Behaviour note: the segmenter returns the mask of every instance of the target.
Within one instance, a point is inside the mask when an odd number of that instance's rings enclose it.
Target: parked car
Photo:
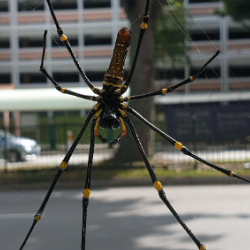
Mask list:
[[[24,161],[29,159],[35,157],[40,154],[41,148],[35,140],[30,138],[18,137],[2,130],[0,130],[0,158],[4,158],[11,162]]]

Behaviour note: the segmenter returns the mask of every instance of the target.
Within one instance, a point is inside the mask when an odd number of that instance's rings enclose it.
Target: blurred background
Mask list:
[[[127,95],[141,94],[177,84],[196,72],[218,50],[222,51],[193,83],[183,86],[171,94],[128,103],[155,125],[202,157],[250,179],[250,59],[250,0],[244,0],[155,0],[151,0],[149,27],[145,35],[132,84]],[[88,95],[93,94],[81,78],[70,56],[58,37],[45,0],[0,0],[0,209],[0,244],[5,250],[18,248],[23,239],[60,163],[76,137],[87,115],[95,103],[59,93],[39,70],[42,53],[44,29],[48,29],[45,64],[46,69],[61,86]],[[87,249],[165,249],[194,249],[194,245],[166,208],[152,188],[150,179],[130,133],[118,145],[103,144],[96,138],[92,186],[94,190],[89,211]],[[211,250],[249,249],[249,186],[227,184],[243,184],[238,180],[233,180],[183,155],[157,134],[153,133],[138,121],[133,119],[146,152],[156,172],[163,183],[171,202],[190,227]],[[104,75],[110,62],[118,30],[123,26],[130,27],[133,33],[130,52],[125,63],[125,80],[129,74],[144,9],[144,1],[124,0],[51,0],[57,17],[69,40],[83,70],[95,86],[101,88]],[[70,160],[69,165],[53,193],[44,215],[45,219],[38,225],[27,244],[25,249],[76,249],[80,247],[81,215],[81,201],[88,159],[90,132],[88,127]],[[102,133],[109,141],[117,137],[120,131],[102,131]]]
[[[141,93],[175,84],[195,73],[203,63],[211,57],[217,50],[222,50],[220,54],[194,83],[187,85],[168,95],[156,97],[151,103],[146,99],[141,107],[134,102],[130,104],[165,132],[208,159],[216,162],[235,163],[242,168],[248,169],[250,132],[249,125],[250,97],[250,37],[248,16],[242,11],[246,8],[247,0],[237,4],[238,16],[230,8],[230,1],[202,0],[185,0],[183,1],[155,1],[152,5],[149,33],[145,38],[138,64],[143,65],[145,50],[152,56],[149,51],[153,50],[152,67],[152,79],[141,79],[143,67],[136,71],[130,93]],[[45,65],[48,71],[62,86],[83,93],[91,94],[73,64],[68,53],[56,34],[56,30],[45,1],[8,1],[0,0],[0,66],[0,120],[1,136],[0,140],[1,156],[0,166],[2,170],[31,167],[39,168],[58,165],[80,129],[88,112],[95,103],[59,94],[45,76],[39,72],[43,41],[42,37],[45,27],[50,32],[46,42],[47,47]],[[68,37],[79,61],[88,77],[96,86],[101,87],[103,76],[109,64],[118,29],[124,26],[131,27],[136,40],[144,7],[133,5],[132,1],[100,0],[87,1],[75,0],[51,1],[60,23]],[[174,166],[187,161],[187,166],[197,168],[196,163],[179,153],[161,137],[148,132],[137,120],[134,121],[146,151],[156,166]],[[120,145],[113,146],[96,141],[96,162],[114,158],[117,163],[131,163],[141,161],[141,155],[129,153],[133,143],[129,134]],[[90,133],[88,129],[70,162],[76,165],[87,163]],[[120,131],[102,131],[109,140],[118,135]],[[23,137],[29,138],[33,144],[33,151],[24,147]],[[125,65],[127,77],[132,59],[130,53]],[[132,53],[136,42],[132,41]],[[8,133],[17,136],[14,140]],[[7,142],[9,137],[16,142]],[[128,157],[124,156],[126,150]]]

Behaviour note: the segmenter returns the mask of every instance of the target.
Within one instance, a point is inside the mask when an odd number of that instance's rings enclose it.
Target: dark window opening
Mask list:
[[[42,47],[43,45],[43,41],[42,36],[40,40],[40,38],[38,38],[22,37],[20,38],[19,39],[19,47],[21,48],[36,47]]]
[[[91,80],[90,81],[94,82],[97,81],[103,81],[104,75],[106,72],[102,71],[87,71],[86,73],[87,77]]]
[[[229,66],[229,73],[230,77],[246,77],[250,76],[250,67],[249,65],[246,65],[242,66]]]
[[[180,68],[182,69],[157,69],[156,74],[156,79],[159,80],[173,79],[175,78],[180,79],[184,79],[185,75],[184,69]]]
[[[31,84],[42,83],[46,83],[46,77],[41,73],[21,73],[20,76],[20,83],[23,84]]]
[[[208,30],[204,32],[197,32],[191,31],[190,34],[192,40],[197,41],[206,41],[211,39],[212,40],[220,40],[220,35],[219,30]]]
[[[70,83],[74,83],[79,82],[79,74],[76,72],[56,72],[54,73],[53,74],[53,78],[59,83],[66,83],[64,82]]]
[[[100,8],[110,8],[111,6],[111,1],[109,0],[84,0],[83,3],[83,5],[85,9]]]
[[[52,40],[52,47],[64,46],[63,42],[61,41],[59,37],[53,37]],[[69,35],[68,40],[70,42],[71,46],[78,46],[78,38],[76,37],[70,37]]]
[[[8,1],[1,1],[0,4],[0,12],[8,12]]]
[[[97,35],[87,35],[85,36],[84,37],[84,44],[85,46],[98,45],[111,45],[112,43],[112,39],[111,35],[95,36]]]
[[[216,78],[220,77],[220,69],[219,67],[215,67],[211,68],[207,67],[199,76],[199,78]],[[199,68],[192,68],[190,71],[190,75],[193,75],[198,72]]]
[[[22,0],[24,1],[19,1],[18,4],[18,11],[40,11],[44,10],[44,6],[43,2],[38,1],[34,1],[28,0],[29,1]]]
[[[245,39],[250,38],[250,32],[247,30],[229,30],[229,39]]]
[[[67,1],[69,0],[62,0],[58,1],[52,1],[53,8],[56,9],[64,10],[77,9],[77,1],[75,0]]]
[[[0,74],[0,84],[6,84],[11,83],[11,75],[8,73],[4,73],[6,74]]]
[[[2,39],[4,40],[0,40],[0,48],[10,48],[10,41],[7,39]]]

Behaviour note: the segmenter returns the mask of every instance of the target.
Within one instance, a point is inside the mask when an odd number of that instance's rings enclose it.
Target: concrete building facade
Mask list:
[[[198,104],[202,102],[211,101],[218,103],[222,101],[228,105],[232,102],[243,101],[247,102],[250,97],[250,32],[241,25],[235,22],[229,17],[221,17],[214,14],[215,10],[223,8],[223,3],[216,0],[183,0],[188,13],[188,30],[191,40],[187,42],[190,47],[189,55],[190,63],[181,68],[176,68],[171,83],[176,83],[187,77],[194,72],[209,58],[213,55],[216,50],[221,50],[221,54],[211,63],[211,67],[207,68],[206,73],[201,75],[195,82],[181,89],[169,97],[156,98],[156,101],[162,105],[167,104],[176,104],[185,97],[186,103]],[[0,0],[0,88],[31,89],[49,88],[53,89],[53,85],[39,72],[42,50],[44,29],[48,29],[46,59],[45,63],[48,71],[62,86],[73,87],[87,87],[79,75],[67,51],[58,38],[55,27],[45,0],[26,0],[18,1]],[[83,69],[89,78],[96,86],[101,86],[104,74],[109,64],[118,29],[130,25],[119,0],[52,0],[53,5],[61,25],[68,37]],[[166,65],[158,64],[156,71],[156,84],[163,87],[169,81],[166,77],[173,69]],[[3,115],[5,121],[9,121],[9,113]],[[126,68],[129,69],[129,57],[126,62]],[[139,26],[140,22],[136,19],[134,24]],[[16,116],[20,119],[18,112]]]
[[[62,45],[57,37],[54,25],[45,1],[24,0],[20,1],[12,1],[0,0],[0,7],[0,83],[9,85],[14,84],[15,88],[39,88],[52,87],[48,80],[39,72],[39,68],[42,50],[42,40],[44,28],[48,29],[49,35],[47,40],[46,67],[55,79],[64,84],[76,87],[84,86],[66,50]],[[250,90],[250,62],[249,58],[250,52],[250,36],[248,31],[228,17],[222,18],[214,14],[214,9],[224,8],[220,1],[188,0],[183,1],[189,13],[188,27],[191,38],[189,56],[192,63],[176,70],[176,81],[180,80],[193,72],[218,49],[222,51],[220,56],[212,63],[213,69],[207,70],[208,86],[206,77],[199,79],[194,83],[185,88],[184,92],[203,91],[218,91],[224,93],[232,91]],[[109,63],[117,32],[121,26],[130,26],[119,0],[95,0],[91,1],[75,0],[61,0],[52,2],[61,25],[68,36],[80,63],[90,79],[100,85],[105,71]],[[169,71],[167,64],[165,69],[159,69],[156,77],[158,81],[165,80],[161,71]]]

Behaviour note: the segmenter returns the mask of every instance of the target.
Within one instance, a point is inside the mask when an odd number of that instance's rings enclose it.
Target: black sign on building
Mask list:
[[[225,104],[217,103],[204,103],[183,105],[185,104],[177,105],[169,105],[165,108],[167,120],[167,128],[168,134],[178,140],[185,141],[219,141],[246,140],[247,137],[250,137],[250,102],[233,102]]]

